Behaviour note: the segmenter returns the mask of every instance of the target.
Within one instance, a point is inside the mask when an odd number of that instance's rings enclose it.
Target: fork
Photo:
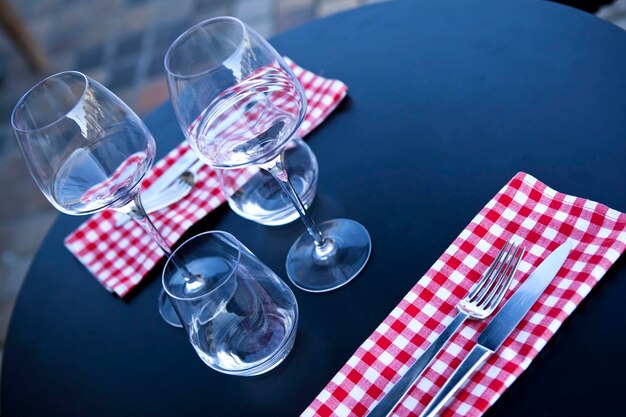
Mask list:
[[[206,164],[199,159],[170,184],[165,188],[155,193],[151,193],[149,188],[142,196],[142,204],[147,214],[154,212],[177,202],[189,194],[196,183],[196,173]],[[124,215],[117,218],[116,223],[116,227],[120,227],[132,219],[128,216]]]
[[[504,296],[516,271],[525,250],[518,244],[507,242],[500,251],[496,258],[481,278],[473,287],[467,296],[457,304],[458,314],[437,338],[423,353],[367,416],[372,417],[378,417],[389,416],[402,399],[406,393],[419,377],[427,366],[466,319],[482,320],[488,317],[496,308]]]

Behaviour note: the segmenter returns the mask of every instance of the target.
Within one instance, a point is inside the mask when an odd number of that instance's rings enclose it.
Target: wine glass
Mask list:
[[[328,291],[344,285],[354,278],[366,264],[371,251],[371,240],[365,228],[357,222],[346,219],[335,219],[316,225],[289,180],[283,156],[286,143],[294,136],[306,113],[306,97],[302,87],[289,67],[277,52],[267,41],[236,18],[218,17],[195,25],[184,33],[170,46],[165,58],[169,91],[178,121],[191,147],[204,162],[216,168],[233,169],[249,166],[256,166],[269,172],[277,181],[296,208],[308,232],[299,237],[289,250],[286,262],[286,268],[289,278],[297,287],[310,292]]]
[[[139,117],[121,100],[106,88],[80,72],[66,71],[48,77],[30,89],[16,104],[11,117],[11,122],[21,151],[31,174],[41,191],[57,210],[70,215],[87,215],[109,208],[129,215],[152,237],[163,252],[170,258],[172,250],[150,220],[141,204],[140,183],[153,163],[155,152],[155,141]],[[180,327],[180,323],[168,299],[162,290],[159,300],[159,310],[166,322]],[[190,280],[195,280],[191,274],[186,273]]]

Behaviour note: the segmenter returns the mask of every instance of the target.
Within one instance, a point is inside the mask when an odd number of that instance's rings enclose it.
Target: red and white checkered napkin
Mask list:
[[[626,215],[594,202],[556,192],[528,174],[518,173],[478,214],[369,338],[365,341],[301,416],[363,416],[377,403],[415,360],[456,315],[456,306],[492,262],[500,249],[511,238],[520,239],[527,250],[512,285],[513,291],[548,254],[568,239],[572,239],[574,248],[557,276],[499,350],[477,371],[442,412],[444,416],[479,416],[487,410],[526,368],[560,326],[626,248]],[[394,416],[418,416],[475,345],[478,336],[488,321],[467,321],[436,358],[394,412]]]
[[[115,216],[113,211],[104,211],[93,216],[65,239],[65,245],[105,288],[121,297],[125,296],[153,267],[163,255],[151,238],[134,222],[128,222],[120,228],[115,227]],[[177,203],[150,215],[155,225],[170,245],[175,243],[190,226],[227,200],[220,191],[215,171],[206,165],[197,174],[197,185],[186,198]],[[340,81],[321,77],[298,66],[286,57],[285,59],[303,86],[307,97],[307,113],[298,131],[299,136],[305,136],[321,123],[337,106],[347,93],[347,86]],[[155,165],[145,178],[142,187],[147,188],[182,155],[189,151],[189,146],[184,141]]]

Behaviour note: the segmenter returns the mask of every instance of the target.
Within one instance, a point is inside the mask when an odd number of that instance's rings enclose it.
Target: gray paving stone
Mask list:
[[[235,3],[233,14],[246,23],[252,26],[254,22],[257,26],[261,26],[261,21],[266,25],[274,19],[274,0],[240,0]]]
[[[0,114],[6,115],[6,118],[2,117],[8,122],[0,124],[0,162],[3,162],[7,158],[18,159],[21,155],[18,147],[11,127],[9,122],[10,114],[14,104],[12,102],[5,110],[2,107],[4,103],[0,103]],[[3,170],[0,167],[0,176]]]
[[[58,7],[58,3],[51,1],[17,1],[12,3],[17,10],[19,14],[25,21],[29,21],[34,18],[41,17],[45,17],[55,12]]]
[[[122,32],[136,32],[147,29],[162,17],[158,2],[150,2],[137,7],[127,8],[121,8],[115,11],[115,16],[117,20],[118,26]],[[176,4],[179,0],[169,2]]]
[[[160,24],[158,30],[156,31],[155,42],[162,42],[169,46],[175,39],[192,26],[192,21],[189,17],[185,17],[178,20],[173,20]]]
[[[76,61],[76,65],[77,69],[84,72],[89,69],[102,65],[105,58],[104,52],[105,48],[105,43],[100,43],[93,46],[82,50],[78,52]]]
[[[15,299],[8,299],[4,300],[0,300],[0,347],[4,347],[6,335],[15,303]]]
[[[28,23],[29,32],[37,42],[41,44],[45,38],[47,38],[55,25],[55,21],[47,16],[41,16],[36,18],[31,19]]]
[[[0,207],[0,222],[9,221],[23,217],[28,217],[35,214],[48,212],[51,208],[50,204],[45,198],[34,182],[28,171],[24,162],[19,156],[8,158],[0,158],[0,187],[3,191],[2,200],[9,203],[3,203]]]
[[[158,9],[158,22],[161,24],[178,21],[185,18],[188,18],[193,15],[195,7],[195,0],[184,0],[168,1],[166,0],[161,2]]]
[[[213,17],[233,15],[234,13],[233,11],[235,2],[228,0],[216,0],[212,1],[198,1],[195,6],[194,13],[195,16],[194,21],[199,22]]]
[[[293,9],[286,11],[280,11],[276,19],[276,23],[275,27],[277,33],[282,32],[297,26],[306,22],[310,20],[314,17],[315,13],[314,9],[311,6],[300,9]]]
[[[175,21],[171,21],[160,25],[158,30],[156,31],[150,59],[151,64],[152,64],[160,60],[159,66],[163,67],[163,60],[166,53],[171,44],[185,31],[191,27],[195,22],[189,18],[185,18]],[[163,74],[163,68],[161,68],[161,74]],[[148,72],[151,74],[154,72],[150,71]]]
[[[109,82],[107,86],[110,90],[118,94],[118,91],[129,87],[133,85],[135,80],[135,72],[137,64],[137,60],[133,57],[127,57],[127,59],[120,61],[115,61],[112,65]]]
[[[10,113],[20,97],[34,84],[42,78],[42,74],[35,74],[31,72],[23,58],[20,56],[13,56],[7,64],[7,77],[2,87],[2,94],[0,94],[0,101],[3,114],[1,114],[0,123],[9,123]]]
[[[147,4],[151,2],[151,0],[127,0],[127,4],[131,6],[134,6]]]
[[[26,257],[18,257],[8,253],[2,253],[0,256],[0,299],[12,299],[16,298],[18,294],[32,260],[32,254]]]
[[[102,19],[92,23],[84,33],[79,37],[73,40],[74,43],[73,50],[85,50],[93,47],[99,44],[105,44],[114,41],[117,37],[113,28],[115,28],[117,24],[118,18],[114,13],[110,15],[104,15]]]
[[[137,60],[137,58],[141,53],[144,40],[146,33],[143,31],[140,31],[131,33],[118,36],[117,40],[118,42],[115,53],[114,58],[117,59],[125,59],[128,61],[128,56],[133,56],[132,59]]]
[[[132,109],[135,110],[135,105],[139,95],[138,88],[135,86],[131,86],[125,87],[123,86],[118,88],[112,89],[113,92]]]
[[[275,25],[274,21],[270,21],[263,19],[254,20],[256,19],[251,19],[248,21],[243,21],[247,24],[263,37],[268,38],[272,36],[275,32]]]
[[[303,9],[314,9],[315,7],[321,1],[303,0],[276,0],[276,11],[280,14],[288,14],[289,12],[302,10]],[[311,18],[314,16],[311,14]]]
[[[164,67],[164,58],[168,47],[161,47],[155,50],[152,56],[148,65],[146,77],[151,80],[157,77],[165,76],[166,71]]]
[[[89,14],[84,5],[73,7],[69,9],[58,10],[55,14],[48,17],[54,22],[53,27],[45,38],[39,40],[48,53],[49,59],[53,59],[54,56],[60,54],[74,54],[73,48],[77,41],[86,30],[87,19],[89,18]],[[62,26],[65,30],[56,30]]]
[[[346,10],[360,6],[363,3],[359,0],[336,0],[334,1],[324,1],[320,3],[316,11],[317,15],[321,17],[330,15]]]
[[[0,223],[0,261],[4,266],[9,267],[13,265],[13,262],[18,262],[23,256],[32,256],[37,250],[41,241],[45,236],[55,220],[59,215],[55,209],[51,207],[50,208],[29,216],[13,216],[17,218],[12,221],[5,221]],[[20,210],[20,206],[16,205],[12,208],[16,211]]]

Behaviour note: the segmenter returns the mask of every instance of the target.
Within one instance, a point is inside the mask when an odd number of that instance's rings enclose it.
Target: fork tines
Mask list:
[[[518,244],[511,242],[507,242],[483,276],[476,284],[470,293],[467,298],[468,301],[480,308],[488,310],[498,305],[508,288],[523,254],[524,248]]]

